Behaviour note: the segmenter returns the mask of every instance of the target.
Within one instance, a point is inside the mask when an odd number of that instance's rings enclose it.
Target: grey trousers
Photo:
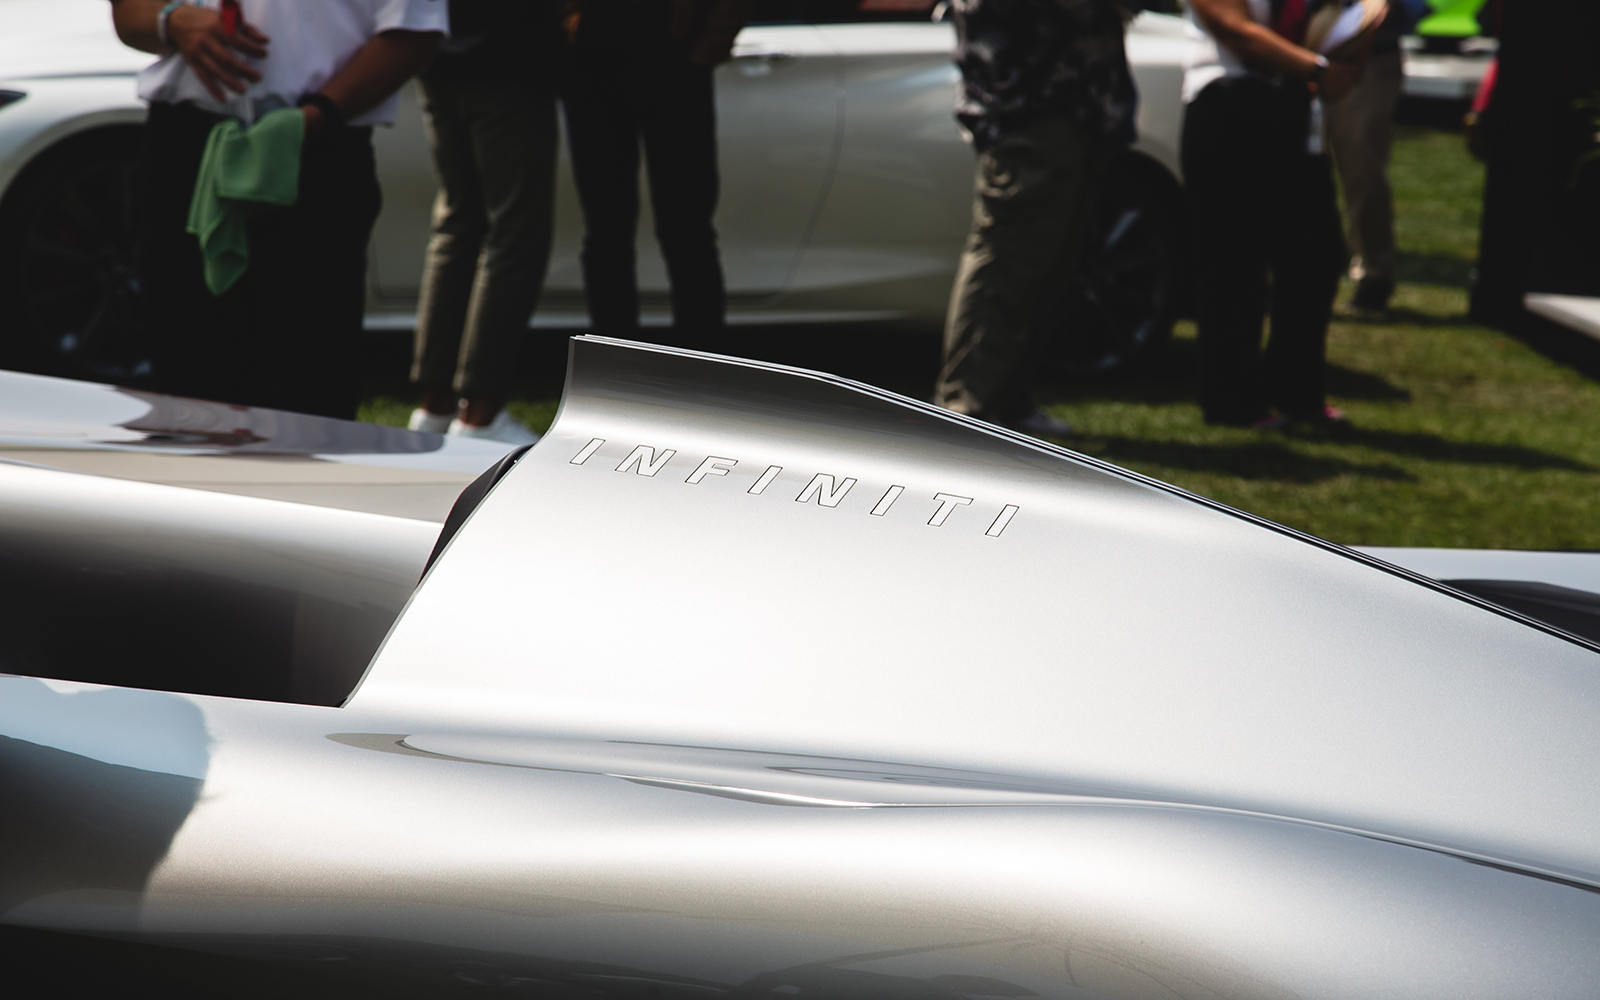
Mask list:
[[[1354,89],[1338,101],[1325,104],[1327,132],[1346,206],[1348,241],[1352,252],[1350,278],[1391,288],[1394,280],[1395,248],[1392,193],[1387,173],[1393,137],[1393,115],[1404,84],[1401,52],[1374,54]]]
[[[412,380],[430,389],[449,389],[468,397],[505,397],[517,352],[541,293],[552,242],[557,134],[554,92],[545,87],[423,80],[422,91],[425,123],[440,185],[435,204],[417,325]]]
[[[1036,320],[1049,291],[1068,278],[1080,263],[1095,187],[1120,146],[1056,116],[1014,130],[980,154],[975,174],[973,224],[958,267],[945,330],[943,363],[935,393],[935,402],[954,411],[1006,424],[1021,420],[1033,412],[1033,373],[1040,346]]]

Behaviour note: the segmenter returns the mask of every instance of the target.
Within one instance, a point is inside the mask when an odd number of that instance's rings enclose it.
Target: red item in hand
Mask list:
[[[220,11],[223,29],[228,34],[236,34],[243,21],[242,10],[238,0],[221,0]]]

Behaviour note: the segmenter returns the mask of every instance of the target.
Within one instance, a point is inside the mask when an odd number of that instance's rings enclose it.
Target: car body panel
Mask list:
[[[251,407],[194,400],[88,382],[0,371],[0,463],[44,468],[425,521],[442,524],[463,487],[495,463],[510,447],[496,442],[446,436]]]
[[[775,366],[589,338],[578,340],[558,422],[471,513],[417,589],[356,693],[339,708],[0,676],[0,775],[5,775],[0,926],[127,942],[234,959],[243,990],[252,968],[285,971],[354,995],[452,996],[489,987],[557,996],[1140,997],[1586,996],[1600,971],[1600,865],[1591,834],[1600,806],[1596,650],[1386,565],[1086,458],[851,382]],[[117,515],[91,488],[76,500],[79,524]],[[171,489],[26,468],[20,472],[119,488]],[[220,509],[256,499],[181,490]],[[0,475],[0,502],[15,503],[16,485]]]
[[[1297,817],[1450,848],[1600,884],[1600,860],[1589,832],[1600,819],[1600,801],[1581,806],[1595,777],[1584,747],[1600,741],[1600,663],[1593,649],[1538,631],[1328,545],[1320,545],[1077,456],[858,386],[745,362],[718,370],[688,354],[579,339],[559,421],[473,515],[424,582],[352,703],[423,700],[480,718],[501,712],[549,730],[601,734],[621,725],[651,741],[803,752],[1033,776],[1068,786]],[[543,570],[487,597],[466,586],[511,558]],[[685,482],[712,455],[732,470]],[[1130,629],[1128,608],[1159,607],[1160,613]],[[529,632],[542,636],[534,663],[521,650]],[[781,469],[758,496],[748,492],[774,466]],[[443,679],[435,666],[447,657],[460,664]]]
[[[508,448],[497,444],[246,407],[209,403],[56,378],[0,372],[0,547],[6,572],[0,582],[0,671],[334,705],[348,695],[413,589],[461,489],[497,462]]]

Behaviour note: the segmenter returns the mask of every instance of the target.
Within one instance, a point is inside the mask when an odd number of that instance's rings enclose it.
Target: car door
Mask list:
[[[842,114],[838,62],[824,33],[810,24],[753,24],[738,36],[731,60],[716,72],[721,194],[716,221],[731,304],[755,303],[781,293],[792,277],[800,249],[815,219],[836,151]],[[415,85],[405,88],[396,127],[377,131],[375,142],[385,202],[371,245],[369,326],[410,326],[420,290],[431,208],[437,189]],[[564,142],[558,166],[554,247],[536,323],[561,326],[585,324],[580,263],[583,223]],[[638,275],[646,318],[666,316],[668,287],[665,267],[656,247],[648,195],[641,176],[642,207],[638,244]]]
[[[845,113],[839,164],[792,288],[792,300],[819,308],[832,301],[842,308],[875,309],[934,325],[942,318],[957,257],[969,225],[973,153],[961,136],[952,112],[959,74],[951,59],[955,38],[952,24],[930,21],[930,9],[910,10],[906,0],[862,0],[847,10],[819,12],[819,29],[839,52],[844,67]]]

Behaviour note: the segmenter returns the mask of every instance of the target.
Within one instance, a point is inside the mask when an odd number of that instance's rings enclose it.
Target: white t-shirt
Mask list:
[[[448,0],[240,0],[245,21],[270,38],[267,57],[256,61],[236,53],[262,73],[262,79],[248,90],[250,115],[243,96],[218,105],[179,54],[173,52],[139,74],[139,97],[154,102],[191,102],[204,109],[241,118],[256,117],[276,107],[293,106],[303,94],[320,89],[372,36],[394,29],[448,33]],[[393,124],[399,97],[395,95],[350,121],[350,125]],[[204,0],[198,5],[216,9],[221,0]]]
[[[1190,4],[1186,5],[1196,43],[1191,48],[1183,82],[1182,99],[1185,104],[1194,100],[1205,86],[1219,78],[1245,75],[1250,71],[1231,51],[1215,42]],[[1271,17],[1269,0],[1247,0],[1247,8],[1250,18],[1260,24],[1269,24]]]

